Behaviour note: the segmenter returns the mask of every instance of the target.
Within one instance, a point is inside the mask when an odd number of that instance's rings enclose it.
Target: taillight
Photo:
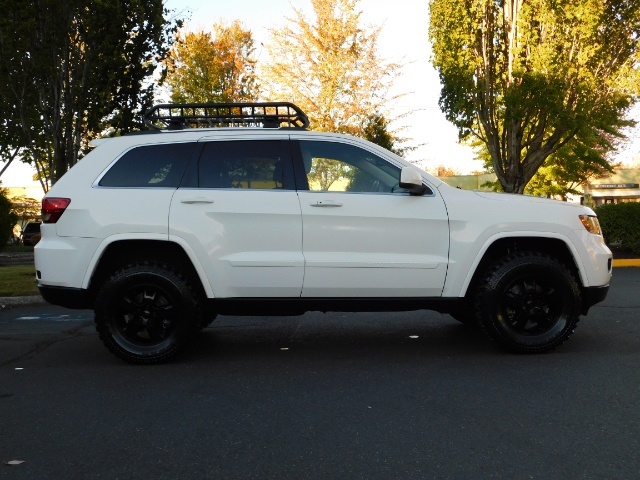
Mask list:
[[[62,215],[72,200],[68,198],[61,198],[47,197],[42,200],[42,219],[43,223],[56,223]]]

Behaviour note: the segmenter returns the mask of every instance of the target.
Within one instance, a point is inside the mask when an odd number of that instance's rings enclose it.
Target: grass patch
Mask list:
[[[39,293],[36,283],[35,276],[35,269],[33,265],[16,265],[14,266],[4,266],[0,267],[0,297],[25,296],[38,295]]]

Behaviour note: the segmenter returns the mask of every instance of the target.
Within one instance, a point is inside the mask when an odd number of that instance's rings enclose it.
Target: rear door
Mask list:
[[[441,295],[447,270],[449,243],[449,226],[444,202],[435,189],[431,189],[423,196],[412,196],[406,191],[399,188],[400,166],[361,145],[331,138],[309,141],[301,138],[293,144],[299,183],[307,184],[299,192],[303,222],[303,252],[306,263],[302,297],[433,297]]]
[[[204,142],[197,162],[188,169],[185,186],[178,189],[173,197],[170,213],[170,236],[191,249],[202,267],[215,297],[222,298],[245,297],[300,297],[304,268],[302,252],[302,223],[300,207],[295,189],[289,145],[285,136],[261,138],[211,140]]]

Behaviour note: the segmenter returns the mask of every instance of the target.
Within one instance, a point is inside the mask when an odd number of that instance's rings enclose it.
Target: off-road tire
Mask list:
[[[569,269],[551,256],[535,252],[519,252],[506,256],[493,267],[488,270],[478,285],[475,295],[475,307],[476,315],[483,330],[494,340],[513,351],[524,353],[539,353],[551,350],[564,343],[574,331],[577,325],[581,308],[581,297],[579,285]]]
[[[163,362],[173,358],[185,348],[202,323],[202,310],[200,296],[180,272],[164,264],[149,262],[145,262],[127,266],[117,271],[104,282],[97,295],[95,305],[95,318],[96,328],[100,338],[108,349],[114,354],[124,360],[133,363],[149,364]]]

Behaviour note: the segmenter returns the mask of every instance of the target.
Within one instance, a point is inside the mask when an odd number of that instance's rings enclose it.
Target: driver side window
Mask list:
[[[399,188],[400,169],[372,153],[358,147],[342,143],[315,141],[300,141],[301,154],[310,191],[323,191],[361,193],[386,193],[405,192],[406,190]]]

